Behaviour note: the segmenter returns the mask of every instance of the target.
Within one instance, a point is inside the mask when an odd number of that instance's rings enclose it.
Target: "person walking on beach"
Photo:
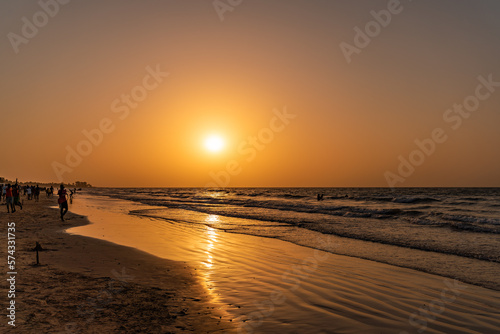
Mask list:
[[[58,197],[59,195],[58,201],[60,209],[60,213],[61,221],[64,221],[64,216],[67,212],[68,211],[67,192],[65,189],[63,184],[60,185],[60,189],[58,192]]]
[[[8,184],[6,190],[6,201],[7,209],[8,213],[11,212],[15,212],[15,207],[13,203],[12,189],[10,184]],[[12,211],[9,211],[9,206],[11,210]]]
[[[31,186],[27,186],[26,188],[27,198],[29,200],[33,199],[32,198],[32,190]]]
[[[21,211],[22,209],[22,204],[20,201],[20,188],[18,184],[16,183],[12,189],[13,202],[14,210],[15,213],[15,207],[16,205],[20,207]]]
[[[39,185],[36,185],[35,189],[34,187],[34,198],[37,203],[39,201],[40,189]]]

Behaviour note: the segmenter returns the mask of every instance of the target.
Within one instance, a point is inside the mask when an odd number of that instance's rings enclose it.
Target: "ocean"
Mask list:
[[[171,224],[196,226],[203,225],[229,233],[245,234],[279,239],[303,246],[342,255],[356,257],[435,274],[500,291],[500,188],[398,188],[394,190],[386,188],[235,188],[217,189],[195,188],[94,188],[86,191],[93,195],[106,196],[148,205],[151,209],[130,210],[129,215],[145,217]],[[322,243],[324,234],[333,237],[334,243]],[[318,194],[323,194],[323,200],[316,199]]]

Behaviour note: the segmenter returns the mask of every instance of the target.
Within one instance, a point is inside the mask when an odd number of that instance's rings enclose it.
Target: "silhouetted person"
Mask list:
[[[15,207],[13,201],[13,199],[12,188],[10,184],[8,184],[6,190],[6,202],[8,214],[10,212],[15,212]],[[10,207],[11,211],[9,211],[9,209]]]
[[[319,201],[323,200],[323,198],[324,194],[318,194],[317,197],[318,202]]]
[[[2,187],[2,195],[1,193],[2,197],[2,202],[5,198],[6,194],[7,184],[3,184]]]
[[[68,210],[67,193],[65,189],[63,184],[60,185],[60,189],[58,192],[58,197],[59,195],[58,201],[60,209],[60,212],[61,220],[64,221],[64,216],[67,212]]]
[[[37,184],[36,187],[34,189],[34,198],[37,203],[39,201],[40,189],[40,188]]]
[[[22,204],[20,201],[20,188],[18,184],[17,183],[13,186],[12,191],[13,201],[14,211],[12,212],[15,212],[15,206],[18,205],[22,211]]]

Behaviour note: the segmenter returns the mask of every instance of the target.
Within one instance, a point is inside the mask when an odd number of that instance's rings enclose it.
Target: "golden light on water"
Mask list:
[[[207,256],[206,260],[202,262],[207,268],[207,269],[211,269],[213,266],[213,257],[212,253],[215,246],[216,246],[218,234],[217,230],[213,228],[209,227],[207,227],[206,233],[207,239],[207,243],[205,253]],[[210,215],[207,219],[206,221],[212,223],[214,222],[209,220],[212,218],[214,215]]]
[[[205,267],[207,269],[202,271],[203,273],[205,284],[209,293],[215,298],[217,294],[215,293],[212,278],[212,271],[215,265],[214,260],[213,251],[217,245],[218,233],[217,229],[207,226],[205,230],[206,240],[206,244],[204,252],[206,254],[206,258],[201,262]],[[218,222],[218,215],[208,215],[205,220],[208,224],[212,224]]]

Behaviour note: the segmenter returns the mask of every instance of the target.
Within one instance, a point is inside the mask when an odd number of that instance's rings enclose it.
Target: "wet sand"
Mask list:
[[[208,221],[227,218],[175,209],[164,211],[166,219],[130,215],[129,210],[141,211],[153,207],[102,197],[96,202],[95,198],[82,196],[72,207],[77,213],[88,215],[93,224],[71,229],[67,232],[102,239],[140,249],[161,258],[185,262],[196,271],[212,301],[222,306],[219,311],[232,322],[240,333],[442,333],[498,333],[500,329],[500,292],[464,283],[448,278],[370,261],[323,252],[275,239],[236,234],[202,225],[183,224],[182,215],[190,215],[190,220],[196,219]],[[336,238],[322,235],[320,242],[335,244]]]
[[[64,230],[73,227],[88,224],[88,218],[71,213],[72,204],[64,222],[59,221],[58,210],[48,207],[57,205],[56,199],[46,199],[44,195],[38,203],[24,199],[24,208],[8,215],[4,205],[0,211],[2,245],[0,249],[1,265],[4,278],[10,270],[7,265],[7,224],[15,222],[15,298],[8,298],[9,285],[5,279],[1,282],[2,296],[2,332],[8,331],[23,333],[181,333],[185,332],[204,333],[234,333],[234,324],[218,304],[213,302],[197,271],[186,263],[159,258],[136,249],[93,238],[66,234]],[[11,300],[15,300],[15,327],[8,325],[7,308]],[[39,252],[40,265],[36,265],[34,247],[37,240],[44,250]]]

